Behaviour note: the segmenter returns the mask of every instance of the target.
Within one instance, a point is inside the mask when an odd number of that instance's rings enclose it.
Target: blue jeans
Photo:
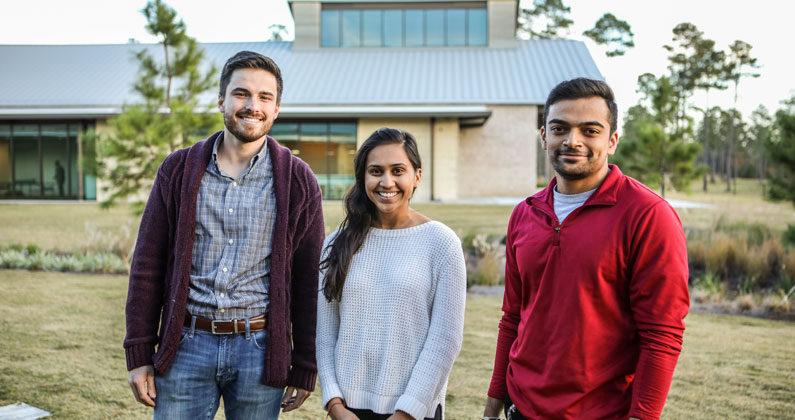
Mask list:
[[[213,419],[219,407],[219,399],[223,397],[226,418],[231,420],[242,419],[278,419],[284,389],[269,387],[262,383],[264,368],[267,331],[249,332],[226,335],[217,335],[183,326],[181,341],[175,359],[164,376],[155,376],[156,404],[154,411],[154,419]]]

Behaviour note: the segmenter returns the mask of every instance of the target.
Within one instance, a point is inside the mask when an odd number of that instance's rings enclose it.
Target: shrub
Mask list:
[[[108,253],[92,253],[94,252],[63,255],[59,255],[51,252],[38,250],[30,254],[27,249],[22,250],[18,247],[10,247],[5,249],[0,249],[0,268],[54,271],[95,272],[106,273],[126,273],[126,266],[123,260],[114,254]]]
[[[772,239],[767,239],[761,246],[752,248],[748,250],[748,257],[746,260],[745,277],[754,279],[754,283],[749,291],[758,288],[771,288],[775,286],[778,281],[781,274],[784,263],[784,253],[783,249],[779,243]]]
[[[709,271],[702,276],[698,278],[694,281],[694,288],[700,289],[706,296],[710,300],[718,298],[726,293],[726,284],[719,278]]]
[[[795,246],[795,224],[788,224],[786,229],[782,235],[782,244],[787,247],[791,247]]]
[[[736,287],[739,280],[747,272],[748,262],[748,248],[745,242],[729,236],[725,234],[717,234],[713,239],[711,246],[707,251],[706,256],[706,268],[707,272],[716,274],[719,278],[728,282],[730,286]]]
[[[748,293],[738,296],[735,302],[739,311],[744,312],[751,312],[755,310],[757,306],[753,294]]]
[[[706,268],[706,261],[707,247],[703,240],[697,240],[691,241],[689,240],[687,245],[688,251],[688,260],[691,272],[695,271],[703,273]]]
[[[474,285],[485,285],[492,286],[504,283],[502,276],[502,267],[500,263],[499,257],[496,252],[489,252],[477,258],[471,266],[467,268],[467,283],[468,287]]]

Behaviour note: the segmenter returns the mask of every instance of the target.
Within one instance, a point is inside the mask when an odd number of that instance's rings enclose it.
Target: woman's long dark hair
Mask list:
[[[405,151],[415,171],[421,168],[421,161],[415,138],[406,131],[389,128],[379,128],[360,147],[354,159],[354,166],[355,182],[344,198],[345,210],[345,218],[341,223],[336,236],[327,249],[327,257],[321,261],[320,268],[326,272],[323,287],[324,296],[329,301],[335,300],[340,301],[345,280],[353,257],[363,244],[372,223],[377,217],[377,209],[367,196],[365,184],[365,174],[367,167],[367,159],[370,151],[379,146],[389,144],[402,144]]]

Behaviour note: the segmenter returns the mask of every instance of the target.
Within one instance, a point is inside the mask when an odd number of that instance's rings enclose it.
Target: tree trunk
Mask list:
[[[732,170],[733,143],[734,131],[734,111],[733,109],[730,121],[729,142],[729,146],[727,151],[726,162],[726,181],[727,183],[726,192],[731,192]]]
[[[705,125],[704,146],[703,150],[704,162],[708,167],[710,166],[709,145],[710,123],[710,119],[707,111],[705,114]],[[707,173],[709,170],[703,174],[703,192],[707,192],[708,190]],[[708,111],[708,103],[707,105],[707,109]]]

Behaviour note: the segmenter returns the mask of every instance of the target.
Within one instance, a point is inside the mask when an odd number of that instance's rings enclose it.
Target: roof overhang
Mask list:
[[[338,105],[327,106],[311,105],[285,105],[280,106],[279,116],[283,118],[378,118],[401,117],[447,117],[470,118],[488,118],[492,113],[485,105]]]
[[[333,105],[329,106],[313,105],[293,105],[283,104],[280,108],[279,114],[280,118],[301,119],[358,118],[420,118],[443,117],[460,118],[469,127],[472,121],[478,122],[473,126],[482,125],[493,113],[484,105]],[[0,120],[16,119],[21,120],[46,119],[102,119],[115,117],[122,112],[122,107],[104,106],[92,107],[28,107],[6,108],[0,107]]]
[[[104,106],[94,106],[92,107],[20,107],[16,108],[10,107],[0,107],[0,119],[17,119],[21,120],[44,119],[97,119],[110,118],[119,115],[122,111],[122,107]]]

